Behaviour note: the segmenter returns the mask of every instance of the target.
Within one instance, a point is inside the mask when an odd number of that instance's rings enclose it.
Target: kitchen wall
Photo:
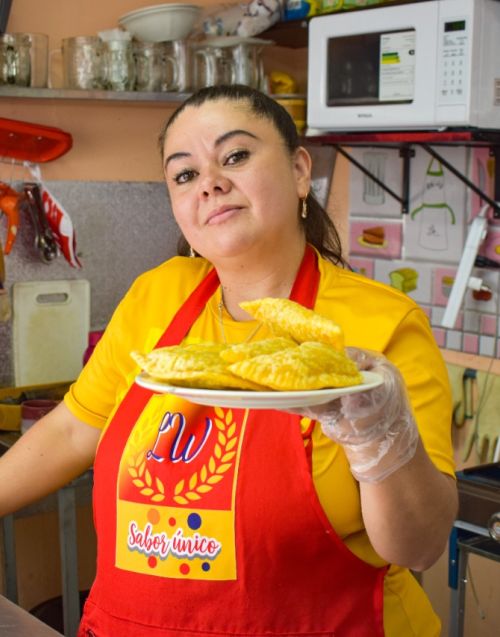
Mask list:
[[[8,286],[17,281],[25,281],[85,278],[91,283],[91,329],[96,330],[104,328],[118,302],[138,274],[158,264],[175,253],[177,239],[179,234],[169,208],[164,184],[160,182],[100,182],[71,180],[47,182],[48,187],[70,216],[74,225],[77,242],[77,253],[82,264],[82,269],[72,268],[62,256],[49,264],[41,262],[35,247],[33,226],[25,211],[22,215],[20,229],[12,251],[5,259]],[[0,386],[8,386],[13,383],[12,346],[11,322],[0,323]],[[0,241],[4,242],[4,237],[0,235]]]
[[[441,328],[441,322],[465,244],[469,225],[485,203],[444,166],[423,149],[417,147],[410,165],[410,209],[408,214],[401,214],[401,205],[357,169],[351,171],[350,186],[350,252],[352,265],[368,276],[398,288],[419,303],[429,317],[437,343],[442,348],[468,354],[496,358],[500,352],[499,290],[500,270],[475,268],[472,274],[483,280],[490,292],[467,291],[456,325],[451,329]],[[494,161],[486,148],[455,147],[437,147],[441,157],[493,198]],[[372,147],[352,149],[352,155],[396,192],[401,192],[402,162],[398,150]],[[500,264],[500,220],[493,218],[491,208],[488,235],[479,253]]]

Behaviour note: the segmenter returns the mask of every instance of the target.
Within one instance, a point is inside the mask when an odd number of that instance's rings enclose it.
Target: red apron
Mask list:
[[[85,606],[78,637],[139,637],[292,636],[383,637],[383,578],[386,569],[375,569],[352,554],[335,532],[321,508],[311,476],[298,417],[276,411],[228,409],[197,406],[173,396],[157,395],[132,383],[101,440],[95,462],[94,516],[98,540],[97,575]],[[180,309],[156,347],[180,343],[220,283],[213,269]],[[307,249],[290,298],[313,308],[320,278],[314,251]]]

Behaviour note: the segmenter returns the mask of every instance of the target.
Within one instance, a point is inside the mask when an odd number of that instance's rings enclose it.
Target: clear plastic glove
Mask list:
[[[417,447],[419,436],[402,377],[397,368],[380,354],[354,348],[347,348],[347,353],[351,359],[355,360],[360,370],[369,370],[381,375],[384,380],[383,384],[371,390],[344,396],[325,405],[301,410],[302,414],[320,422],[324,435],[342,445],[349,460],[351,471],[358,481],[375,483],[380,482],[412,459]]]

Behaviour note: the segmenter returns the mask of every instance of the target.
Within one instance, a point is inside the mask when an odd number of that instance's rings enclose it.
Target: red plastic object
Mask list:
[[[35,163],[40,163],[54,160],[63,155],[71,149],[73,143],[72,136],[60,129],[37,124],[4,118],[0,118],[0,157]]]

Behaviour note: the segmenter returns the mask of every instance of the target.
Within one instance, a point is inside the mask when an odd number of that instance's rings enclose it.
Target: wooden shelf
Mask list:
[[[258,36],[272,40],[276,46],[291,48],[306,48],[308,45],[308,23],[306,19],[300,19],[302,20],[286,21],[279,22]]]

